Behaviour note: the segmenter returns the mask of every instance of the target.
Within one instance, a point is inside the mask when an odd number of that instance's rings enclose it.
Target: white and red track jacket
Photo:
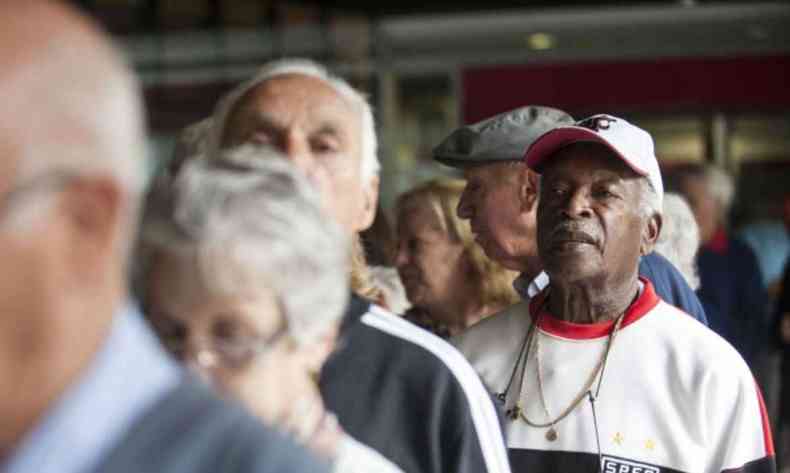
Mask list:
[[[506,434],[512,471],[532,473],[571,471],[575,472],[638,473],[678,472],[722,473],[726,472],[767,473],[775,471],[773,443],[762,399],[750,370],[735,349],[708,328],[657,297],[650,282],[642,278],[642,293],[627,312],[608,359],[599,394],[594,403],[598,428],[590,399],[586,397],[567,417],[555,425],[559,438],[549,442],[545,428],[530,427],[521,419],[506,419]],[[540,353],[544,392],[549,413],[555,418],[580,393],[603,354],[613,322],[594,324],[573,324],[556,319],[544,309],[545,290],[531,300],[523,302],[485,320],[453,340],[495,394],[504,393],[532,320],[539,320]],[[518,398],[522,372],[525,378],[521,399],[529,420],[542,423],[548,420],[539,396],[535,358],[531,352],[524,371],[520,364],[504,403],[510,409]]]

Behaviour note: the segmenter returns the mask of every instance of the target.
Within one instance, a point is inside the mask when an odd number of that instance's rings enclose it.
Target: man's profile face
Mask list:
[[[271,145],[278,149],[306,174],[321,193],[325,205],[341,224],[351,232],[359,231],[369,224],[361,214],[367,183],[363,183],[361,177],[361,110],[321,79],[300,74],[284,74],[265,81],[245,94],[230,112],[221,141],[221,147],[226,148],[247,143]]]
[[[639,212],[642,189],[639,176],[603,146],[589,143],[570,145],[556,152],[544,165],[538,213],[538,249],[546,270],[553,280],[568,282],[597,279],[602,283],[625,281],[636,276],[641,249],[644,220]]]
[[[457,209],[458,218],[469,220],[476,242],[481,246],[488,257],[509,269],[520,271],[525,271],[524,258],[536,257],[534,210],[525,212],[519,195],[522,191],[523,180],[519,173],[528,171],[521,169],[517,163],[502,162],[465,168],[464,175],[467,182]]]

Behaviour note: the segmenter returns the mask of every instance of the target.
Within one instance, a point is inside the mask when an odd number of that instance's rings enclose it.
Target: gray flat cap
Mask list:
[[[489,118],[479,122],[456,129],[434,149],[433,156],[436,161],[449,166],[461,168],[500,161],[513,161],[522,160],[527,149],[538,137],[557,127],[574,123],[573,117],[560,110],[542,106],[525,106]]]

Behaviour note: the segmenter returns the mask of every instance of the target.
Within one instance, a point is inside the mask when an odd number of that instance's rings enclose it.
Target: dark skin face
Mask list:
[[[641,178],[603,146],[590,143],[580,143],[563,148],[547,161],[542,170],[541,192],[538,209],[538,250],[546,271],[550,275],[553,287],[565,294],[579,290],[585,295],[587,315],[565,314],[565,319],[591,322],[617,315],[629,305],[635,293],[639,257],[650,252],[660,229],[660,215],[646,220],[640,215],[639,203],[643,193]],[[579,312],[560,302],[553,312],[560,317],[560,312]]]

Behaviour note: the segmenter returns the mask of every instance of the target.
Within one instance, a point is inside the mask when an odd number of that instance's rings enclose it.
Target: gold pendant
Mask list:
[[[556,441],[558,437],[558,433],[552,426],[546,433],[546,439],[551,442]]]
[[[513,407],[506,414],[513,420],[517,420],[521,414],[521,410],[520,406],[517,405]]]

